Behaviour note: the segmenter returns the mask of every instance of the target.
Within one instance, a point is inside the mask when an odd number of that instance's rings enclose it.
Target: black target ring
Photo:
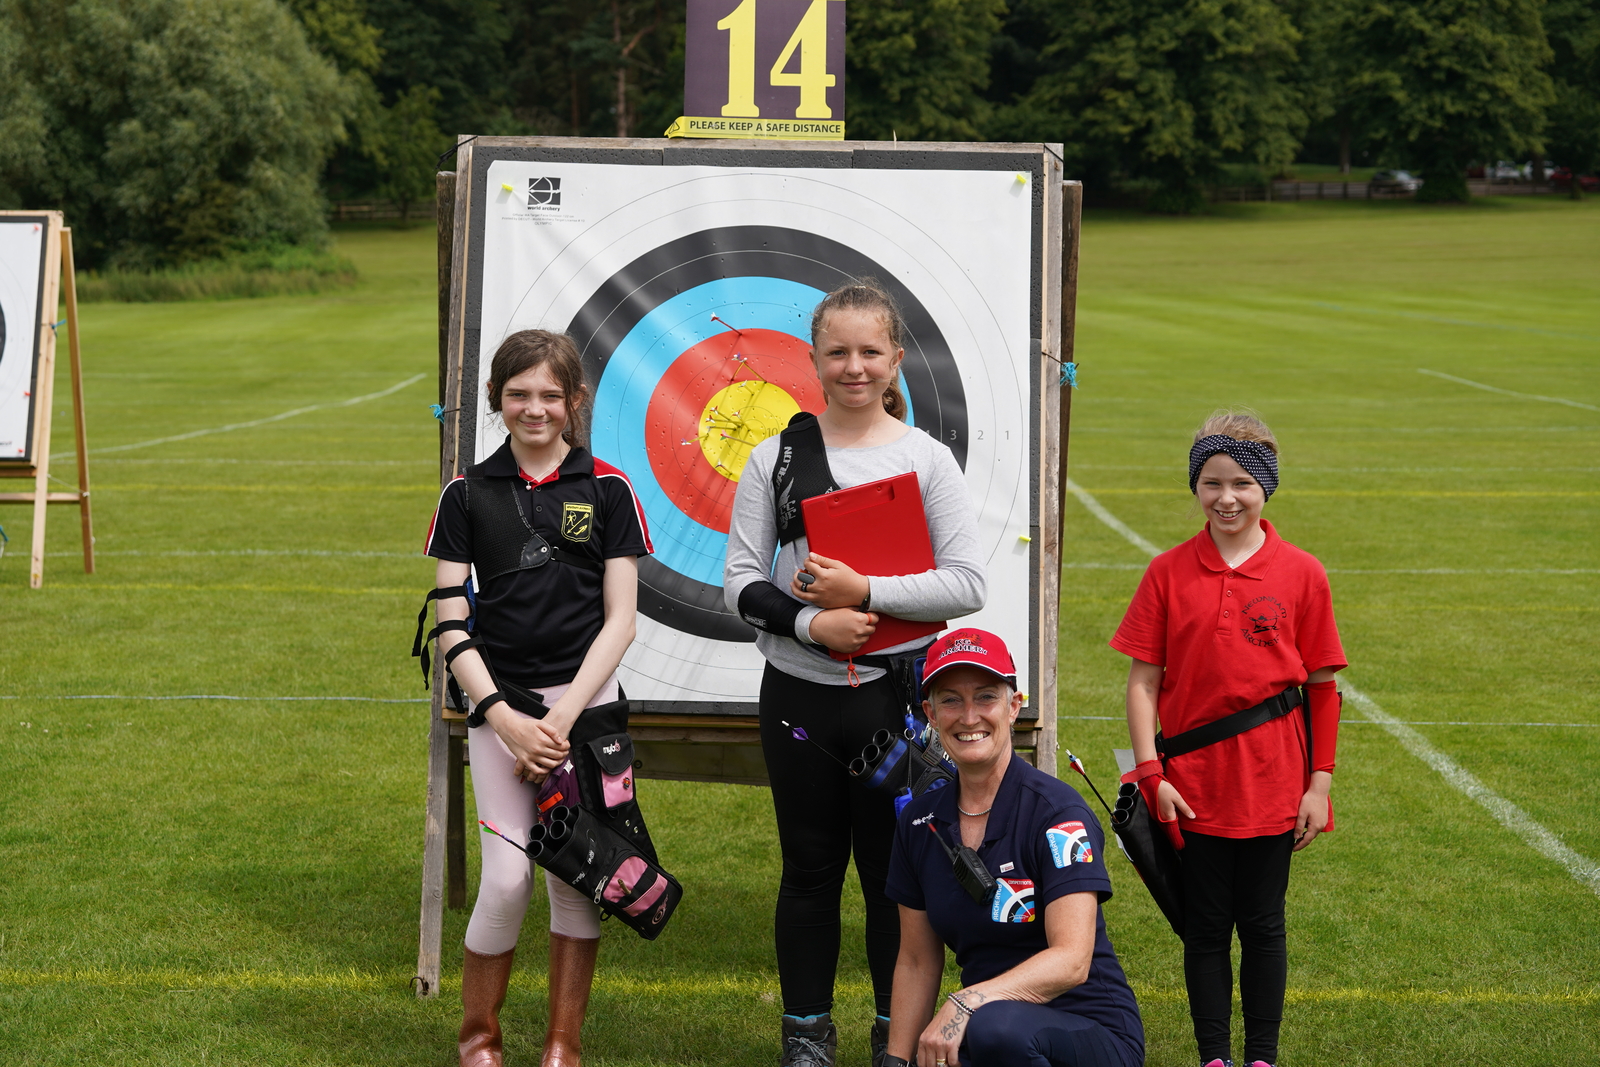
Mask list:
[[[605,281],[576,313],[567,328],[582,354],[587,378],[598,388],[614,350],[650,311],[674,296],[708,282],[739,277],[770,277],[796,282],[826,292],[859,278],[874,277],[900,306],[906,329],[902,370],[909,390],[914,424],[949,447],[964,470],[967,456],[967,408],[958,365],[935,320],[915,294],[873,259],[848,245],[811,233],[770,225],[708,228],[668,242],[636,258]],[[688,577],[648,556],[639,562],[639,611],[673,629],[713,640],[746,643],[754,641],[754,631],[725,607],[722,588]]]

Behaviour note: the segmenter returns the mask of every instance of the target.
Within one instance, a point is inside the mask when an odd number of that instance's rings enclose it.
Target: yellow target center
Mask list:
[[[801,410],[794,398],[781,387],[765,381],[747,380],[733,383],[715,393],[702,413],[698,435],[700,447],[708,462],[732,482],[738,481],[753,449],[768,438],[782,431],[792,416]]]

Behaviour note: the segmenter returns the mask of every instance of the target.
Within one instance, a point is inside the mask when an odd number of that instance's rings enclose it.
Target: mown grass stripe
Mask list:
[[[173,969],[122,971],[99,969],[41,971],[12,968],[0,970],[0,984],[24,989],[55,985],[77,985],[110,988],[160,988],[167,992],[333,990],[359,992],[378,992],[406,988],[412,977],[408,972],[360,972],[309,973],[241,971],[206,973]],[[1524,992],[1482,988],[1447,990],[1355,988],[1288,989],[1286,998],[1289,1003],[1358,1002],[1449,1005],[1482,1003],[1585,1006],[1600,1003],[1600,990],[1576,989]],[[776,994],[777,976],[763,974],[749,977],[696,975],[667,979],[644,978],[612,973],[597,974],[594,987],[602,994],[675,998],[738,995],[762,997]],[[1183,989],[1133,984],[1140,1001],[1174,1002],[1187,1000]],[[512,976],[513,989],[543,991],[546,987],[544,976],[520,971]],[[836,991],[848,997],[871,994],[869,982],[847,980],[836,983]],[[445,989],[459,989],[459,977],[448,975],[441,984]]]
[[[1417,758],[1431,767],[1453,787],[1481,805],[1498,821],[1536,851],[1561,865],[1579,882],[1600,896],[1600,864],[1572,849],[1518,806],[1496,793],[1406,724],[1385,712],[1369,697],[1343,678],[1340,688],[1369,719],[1379,724]]]

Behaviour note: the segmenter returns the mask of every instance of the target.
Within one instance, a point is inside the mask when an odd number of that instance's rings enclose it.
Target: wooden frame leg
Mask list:
[[[34,589],[42,588],[45,549],[46,519],[48,504],[48,457],[42,455],[35,478],[35,495],[32,534],[30,574],[30,586]]]
[[[440,977],[446,858],[446,828],[448,821],[448,766],[451,744],[449,725],[436,711],[431,716],[429,748],[425,836],[423,858],[419,950],[416,976],[413,980],[418,997],[433,997],[438,995]]]
[[[464,745],[465,738],[452,734],[449,738],[447,766],[448,782],[446,840],[447,870],[447,904],[451,910],[466,908],[466,833]]]

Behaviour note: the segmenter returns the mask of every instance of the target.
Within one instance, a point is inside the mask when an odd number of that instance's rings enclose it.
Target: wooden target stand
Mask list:
[[[47,217],[44,275],[41,280],[44,321],[39,324],[33,402],[32,463],[0,462],[0,478],[32,479],[32,491],[0,492],[0,504],[33,504],[30,574],[30,587],[42,588],[47,506],[54,504],[77,504],[80,513],[84,570],[91,575],[95,570],[75,272],[70,228],[64,226],[61,211],[2,211],[0,216]],[[50,449],[58,326],[53,317],[64,295],[71,387],[73,400],[78,491],[50,491]]]
[[[1073,364],[1082,183],[1063,180],[1058,155],[1048,174],[1060,196],[1045,198],[1040,323],[1042,338],[1035,345],[1041,368],[1036,417],[1040,433],[1038,485],[1039,594],[1035,604],[1038,675],[1033,698],[1014,728],[1013,745],[1021,756],[1053,775],[1056,769],[1057,641],[1071,393],[1064,367]],[[444,910],[467,908],[465,766],[466,715],[447,706],[442,665],[433,673],[418,964],[413,986],[419,998],[439,995]],[[681,715],[635,709],[628,724],[640,762],[638,778],[768,785],[756,714]],[[452,356],[450,311],[463,303],[465,279],[452,265],[465,252],[466,198],[457,196],[456,172],[437,174],[438,328],[441,488],[456,476],[463,463],[457,452],[457,426],[464,384],[459,356]],[[656,148],[667,142],[550,138],[576,149],[629,145]],[[748,142],[669,142],[676,151],[738,149]],[[968,150],[973,146],[924,144],[895,146],[927,152]],[[834,142],[806,149],[850,149],[851,143]]]

